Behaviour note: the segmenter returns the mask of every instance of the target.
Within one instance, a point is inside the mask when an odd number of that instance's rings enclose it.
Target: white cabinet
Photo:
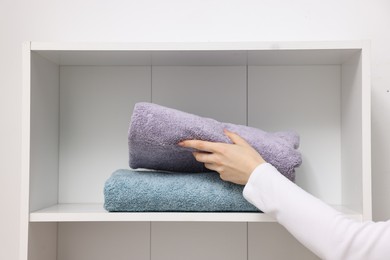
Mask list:
[[[128,168],[127,131],[134,103],[142,101],[153,102],[222,121],[253,126],[269,131],[294,130],[300,134],[303,163],[296,173],[299,186],[354,218],[371,219],[370,91],[369,45],[365,42],[208,43],[52,43],[30,42],[24,45],[23,86],[23,128],[21,248],[21,259],[105,259],[109,256],[119,259],[189,259],[184,254],[194,250],[192,256],[204,259],[218,259],[218,251],[222,259],[254,259],[262,251],[272,254],[271,246],[262,242],[266,233],[272,233],[272,237],[283,237],[284,241],[294,241],[268,215],[260,213],[109,213],[102,208],[104,181],[118,168]],[[298,246],[293,251],[297,257],[315,257]],[[279,245],[276,238],[274,244],[276,251]]]

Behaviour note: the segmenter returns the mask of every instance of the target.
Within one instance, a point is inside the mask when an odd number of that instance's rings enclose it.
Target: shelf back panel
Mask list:
[[[100,66],[61,66],[60,109],[60,138],[59,203],[78,203],[103,202],[103,191],[104,183],[115,170],[128,167],[128,156],[127,133],[133,108],[136,102],[151,100],[151,67],[116,66],[112,67]]]
[[[249,118],[249,125],[271,132],[277,131],[292,130],[300,134],[303,163],[297,170],[297,183],[305,189],[328,202],[334,204],[341,204],[340,133],[341,129],[340,84],[341,78],[339,65],[325,65],[321,66],[249,66],[247,75],[245,66],[180,66],[145,67],[123,66],[112,67],[100,66],[61,66],[60,153],[60,203],[99,203],[103,201],[103,188],[105,180],[118,168],[128,168],[127,130],[134,104],[140,101],[149,101],[199,115],[214,118],[220,121],[246,125]]]
[[[340,147],[341,143],[340,136],[341,111],[340,96],[341,89],[340,80],[340,65],[324,65],[322,66],[249,66],[248,78],[249,92],[248,98],[249,104],[249,125],[269,131],[280,131],[291,130],[300,135],[300,145],[299,150],[302,155],[302,164],[296,171],[296,182],[307,191],[331,204],[341,204],[341,190]]]

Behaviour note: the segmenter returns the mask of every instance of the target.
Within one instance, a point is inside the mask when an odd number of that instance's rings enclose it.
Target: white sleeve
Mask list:
[[[384,222],[371,222],[373,221],[361,222],[350,219],[318,199],[306,192],[281,174],[271,165],[267,163],[263,163],[254,170],[245,187],[243,193],[245,198],[255,206],[264,212],[272,216],[282,225],[298,240],[310,250],[322,259],[365,259],[390,259],[390,221]]]

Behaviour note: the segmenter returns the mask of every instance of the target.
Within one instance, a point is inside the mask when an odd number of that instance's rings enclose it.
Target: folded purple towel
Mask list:
[[[256,128],[240,125],[219,122],[213,119],[202,117],[177,110],[150,103],[141,102],[135,105],[131,119],[128,138],[129,150],[129,164],[132,169],[141,168],[179,172],[205,172],[210,170],[205,168],[203,164],[196,161],[188,148],[184,148],[177,145],[180,141],[192,139],[197,139],[216,142],[231,143],[230,139],[223,132],[224,129],[237,133],[256,149],[266,161],[273,165],[284,175],[294,182],[295,176],[295,168],[301,164],[301,156],[300,152],[296,150],[299,145],[299,136],[294,132],[283,132],[269,133]]]

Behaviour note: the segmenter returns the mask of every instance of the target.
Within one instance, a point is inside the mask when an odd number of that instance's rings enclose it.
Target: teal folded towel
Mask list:
[[[221,180],[218,174],[214,172],[198,173],[171,173],[151,171],[139,171],[120,169],[113,173],[111,177],[105,182],[104,193],[105,201],[104,206],[107,211],[116,212],[258,212],[259,210],[245,200],[242,194],[243,186]]]

